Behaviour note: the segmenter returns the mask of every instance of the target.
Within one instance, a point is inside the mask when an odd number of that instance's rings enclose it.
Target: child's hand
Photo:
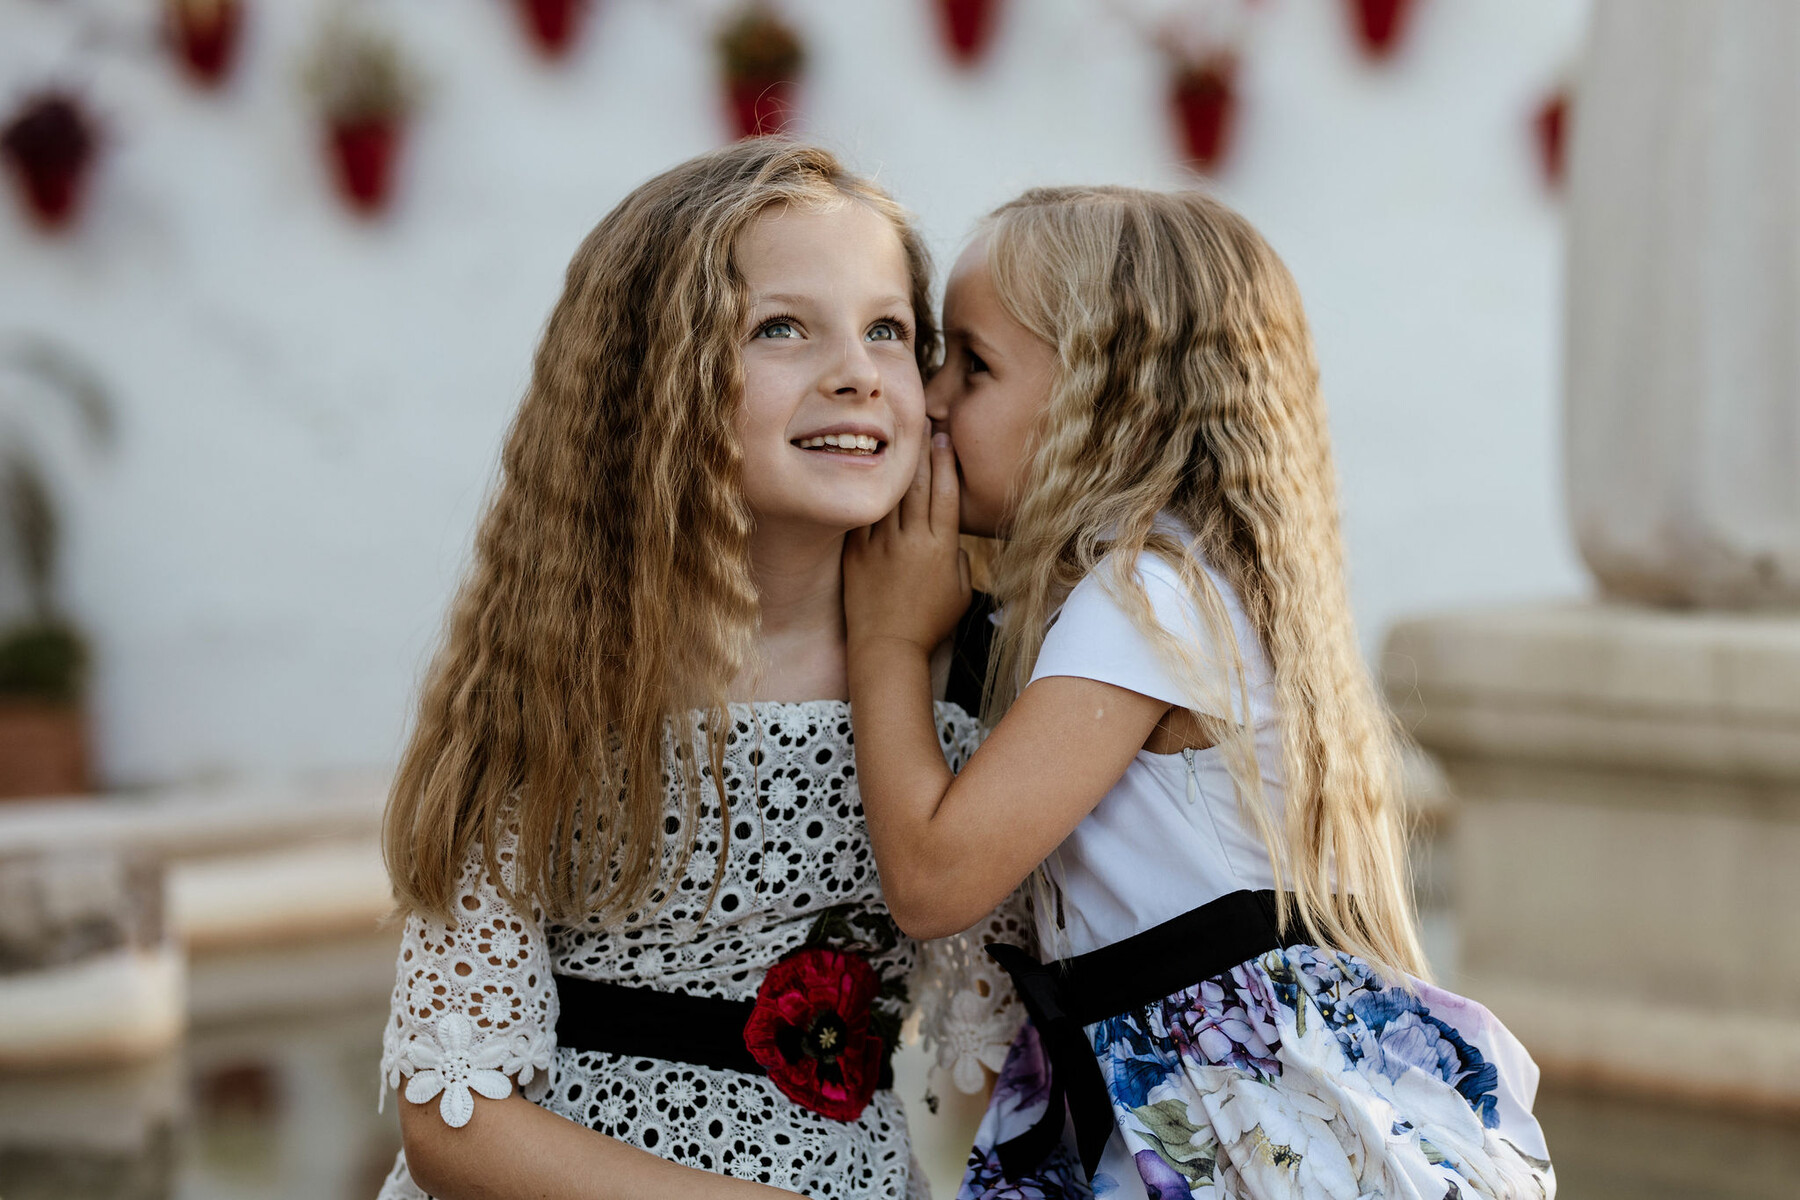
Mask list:
[[[843,558],[844,590],[849,653],[880,639],[895,639],[916,645],[927,655],[949,638],[969,604],[971,590],[968,558],[959,545],[959,498],[955,462],[947,434],[938,433],[922,453],[915,478],[897,507],[877,524],[847,535]]]

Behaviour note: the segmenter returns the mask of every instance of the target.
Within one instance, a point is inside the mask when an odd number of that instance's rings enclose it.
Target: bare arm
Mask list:
[[[928,648],[943,640],[968,601],[968,585],[957,542],[957,495],[954,463],[948,445],[933,445],[902,504],[878,525],[847,540],[845,558],[850,690],[855,725],[860,790],[888,906],[902,928],[916,937],[942,936],[966,929],[987,914],[1062,841],[1115,783],[1170,707],[1167,703],[1113,685],[1072,677],[1045,678],[1029,685],[959,776],[952,776],[936,746],[930,699]]]
[[[437,1103],[416,1104],[401,1100],[400,1119],[408,1168],[418,1185],[438,1200],[629,1200],[652,1196],[694,1200],[752,1200],[795,1195],[783,1190],[679,1165],[584,1127],[539,1107],[516,1092],[502,1100],[477,1099],[472,1119],[462,1128],[451,1128],[440,1118]]]

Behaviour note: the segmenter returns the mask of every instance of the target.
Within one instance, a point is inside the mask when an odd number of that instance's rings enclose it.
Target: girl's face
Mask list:
[[[961,488],[960,520],[964,532],[984,536],[1004,535],[1028,471],[1038,425],[1047,407],[1057,364],[1057,350],[1011,317],[1001,304],[988,268],[985,241],[977,238],[958,258],[947,285],[944,306],[946,362],[928,386],[927,410],[934,423],[949,432],[958,465]]]
[[[915,357],[910,273],[901,239],[886,218],[860,203],[848,201],[830,211],[770,210],[744,232],[735,255],[750,292],[751,309],[743,347],[744,393],[736,424],[743,451],[743,488],[760,530],[785,526],[843,531],[875,523],[897,504],[913,477],[925,430],[923,386]]]

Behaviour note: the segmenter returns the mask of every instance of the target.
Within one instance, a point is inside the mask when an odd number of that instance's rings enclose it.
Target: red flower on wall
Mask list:
[[[1413,0],[1350,0],[1354,29],[1365,52],[1370,58],[1379,60],[1391,56],[1398,47],[1413,5]]]
[[[880,1079],[884,1041],[870,1030],[872,1004],[880,990],[880,980],[866,959],[854,954],[813,946],[778,961],[767,973],[744,1031],[745,1046],[781,1092],[802,1107],[840,1121],[856,1120],[871,1101]]]
[[[11,168],[32,213],[43,227],[54,230],[70,223],[80,208],[100,142],[95,123],[77,94],[50,88],[27,99],[13,118],[0,127],[0,154]]]
[[[532,42],[544,57],[554,59],[565,55],[574,41],[587,7],[587,0],[517,0],[518,11]]]
[[[309,82],[318,99],[325,127],[325,142],[339,192],[354,211],[370,216],[383,210],[390,201],[396,165],[404,139],[406,122],[417,100],[420,83],[393,37],[339,15],[326,23],[307,70]]]
[[[239,44],[244,12],[241,0],[167,0],[166,10],[170,32],[190,76],[204,87],[218,87],[229,73]]]
[[[1566,147],[1570,102],[1568,89],[1559,88],[1546,97],[1540,104],[1533,117],[1533,125],[1538,145],[1541,166],[1547,183],[1554,188],[1562,183],[1566,168]]]
[[[961,65],[970,65],[981,57],[991,39],[1001,0],[935,0],[942,29],[953,59]]]
[[[1182,135],[1188,159],[1201,169],[1211,169],[1222,160],[1229,148],[1237,104],[1236,80],[1238,61],[1236,53],[1221,51],[1206,58],[1176,65],[1170,84],[1170,102]]]
[[[750,0],[727,19],[715,41],[728,103],[738,137],[749,137],[780,132],[792,117],[794,89],[805,61],[805,48],[797,33],[763,0]]]

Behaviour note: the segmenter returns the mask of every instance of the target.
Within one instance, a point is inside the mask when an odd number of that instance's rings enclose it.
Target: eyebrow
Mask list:
[[[756,297],[755,304],[772,303],[795,306],[814,301],[814,296],[787,293],[765,293]],[[891,293],[874,299],[873,304],[878,307],[901,306],[912,307],[911,297],[895,293]]]
[[[984,360],[996,357],[993,346],[964,326],[959,325],[945,330],[944,334],[948,339],[966,341]]]

